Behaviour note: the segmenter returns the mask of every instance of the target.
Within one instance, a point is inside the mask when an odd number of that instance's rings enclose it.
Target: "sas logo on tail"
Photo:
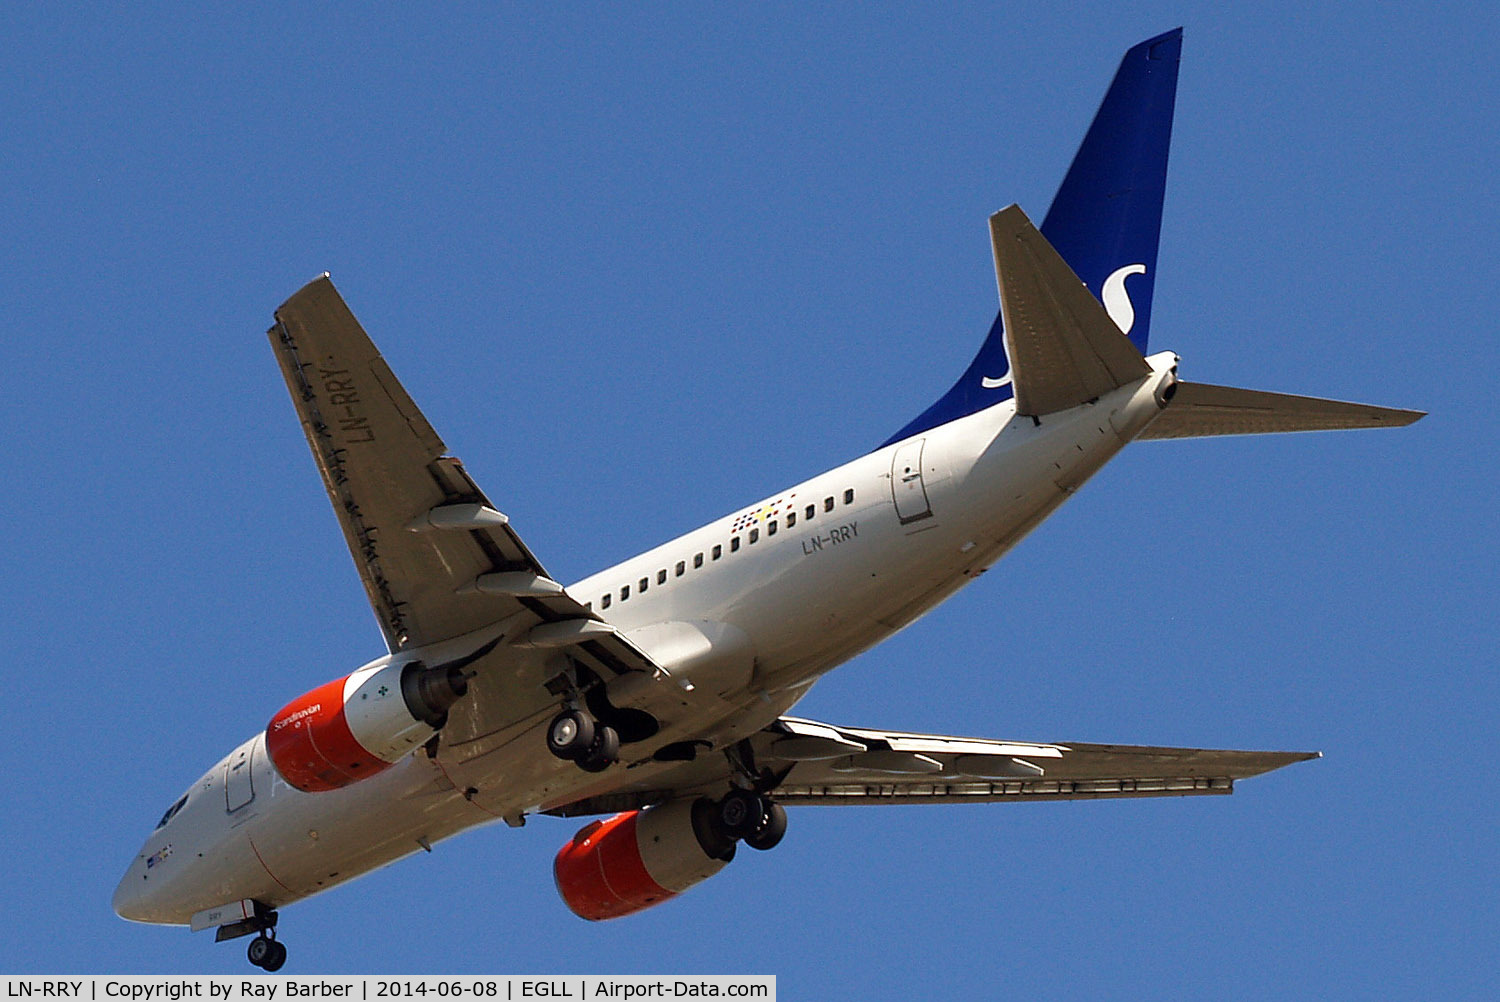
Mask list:
[[[1146,265],[1137,263],[1121,267],[1109,275],[1102,285],[1100,298],[1107,313],[1122,333],[1128,335],[1134,324],[1135,312],[1125,285],[1125,280],[1132,275],[1145,274],[1147,270]],[[1000,378],[986,377],[981,378],[981,386],[986,389],[995,389],[1011,384],[1013,376],[1008,372]]]
[[[1101,291],[1101,300],[1107,313],[1124,334],[1128,335],[1134,324],[1135,316],[1134,309],[1125,286],[1125,279],[1134,274],[1145,274],[1147,270],[1145,264],[1133,264],[1121,268],[1112,273],[1103,283]]]

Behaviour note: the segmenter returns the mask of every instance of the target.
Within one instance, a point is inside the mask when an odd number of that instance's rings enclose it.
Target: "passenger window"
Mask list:
[[[622,601],[627,600],[630,596],[630,585],[623,585],[620,590],[620,597]]]
[[[805,514],[805,518],[809,520],[814,518],[816,511],[816,506],[812,504],[806,505]]]
[[[704,562],[704,554],[700,552],[694,555],[693,564],[694,569],[701,568]]]
[[[824,511],[829,512],[833,511],[835,506],[835,500],[833,496],[830,496],[824,499]]]
[[[638,589],[641,594],[647,591],[649,583],[649,579],[646,577],[642,577],[638,583]]]
[[[767,535],[770,536],[775,535],[778,529],[778,524],[776,520],[771,520],[767,525]]]
[[[657,574],[657,585],[664,584],[667,578],[667,571],[664,569],[660,569]]]
[[[716,561],[720,559],[722,554],[722,545],[715,545],[712,549],[712,559]]]
[[[679,561],[675,566],[675,576],[681,577],[685,572],[686,566],[684,561]]]
[[[796,512],[788,512],[786,518],[787,524],[789,529],[795,526],[797,517]]]
[[[736,536],[731,538],[730,547],[731,552],[736,552],[740,547],[740,537]]]
[[[604,609],[608,609],[611,605],[612,595],[607,593],[601,598],[601,607]]]
[[[749,543],[753,544],[758,541],[759,535],[759,528],[752,528],[749,533]]]
[[[852,504],[854,500],[854,490],[852,489],[846,489],[843,496],[843,503],[846,505]]]

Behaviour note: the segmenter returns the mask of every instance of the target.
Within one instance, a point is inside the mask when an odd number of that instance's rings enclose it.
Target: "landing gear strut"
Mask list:
[[[620,737],[613,727],[599,723],[581,709],[567,709],[552,720],[547,733],[548,750],[559,759],[574,761],[582,769],[589,772],[602,772],[619,759]]]

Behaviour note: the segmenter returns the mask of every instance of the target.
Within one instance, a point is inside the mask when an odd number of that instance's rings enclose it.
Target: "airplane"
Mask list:
[[[112,898],[125,919],[216,930],[217,941],[249,936],[248,960],[268,972],[282,968],[288,952],[276,934],[278,910],[481,824],[595,816],[557,852],[553,872],[564,904],[585,920],[618,918],[668,900],[723,869],[741,844],[768,851],[785,835],[788,806],[982,803],[1230,794],[1235,783],[1316,754],[973,739],[831,724],[789,715],[818,677],[905,627],[992,566],[1133,440],[1410,425],[1423,413],[1184,381],[1174,352],[1146,353],[1181,42],[1180,28],[1129,48],[1039,230],[1015,204],[989,218],[1000,311],[973,361],[948,392],[873,450],[566,587],[552,577],[429,424],[324,274],[276,309],[269,339],[387,647],[386,654],[291,701],[174,800],[129,865]]]

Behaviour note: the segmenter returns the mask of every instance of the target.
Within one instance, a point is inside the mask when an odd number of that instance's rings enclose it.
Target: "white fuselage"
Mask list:
[[[772,722],[802,696],[817,677],[904,627],[993,564],[1158,415],[1160,388],[1172,379],[1175,356],[1165,353],[1151,357],[1152,374],[1093,403],[1035,421],[1017,416],[1011,400],[875,451],[576,583],[567,591],[669,668],[694,641],[734,648],[722,657],[686,661],[681,712],[665,714],[661,733],[628,755],[635,767],[590,774],[547,753],[543,733],[557,704],[544,703],[468,748],[419,749],[383,772],[339,790],[306,794],[286,784],[267,758],[262,731],[213,767],[189,790],[186,803],[148,838],[115,891],[115,910],[138,921],[182,924],[204,909],[246,898],[279,908],[473,827],[502,817],[517,825],[524,815],[625,788],[649,788],[682,763],[650,761],[650,751],[671,741],[694,740],[722,749]],[[460,638],[432,648],[379,658],[429,657],[434,662],[472,648],[473,639]]]

